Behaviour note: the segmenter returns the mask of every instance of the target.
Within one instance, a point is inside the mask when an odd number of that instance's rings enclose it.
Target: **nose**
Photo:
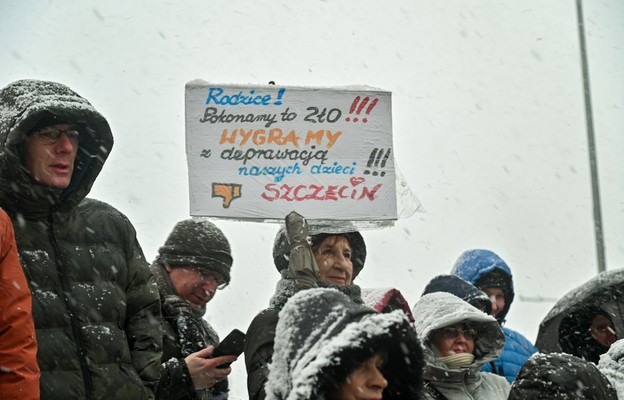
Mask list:
[[[496,316],[499,311],[500,308],[495,296],[491,296],[490,299],[492,306],[490,315],[495,316]]]
[[[618,337],[616,333],[611,327],[607,327],[606,333],[607,335],[607,340],[609,343],[609,345],[613,344],[616,340],[617,342]]]
[[[371,377],[370,382],[371,387],[376,388],[382,391],[388,386],[388,383],[383,374],[378,368],[374,368],[374,370]]]
[[[334,260],[334,267],[339,269],[342,270],[347,270],[351,262],[351,260],[343,255],[344,254],[338,254]]]
[[[70,153],[74,150],[77,145],[74,141],[70,140],[66,133],[64,132],[63,132],[55,144],[55,148],[58,153]]]
[[[207,280],[202,282],[202,287],[201,285],[202,290],[209,292],[213,295],[217,290],[218,286],[218,282],[215,280]]]
[[[463,331],[459,332],[458,331],[458,335],[456,339],[455,338],[455,342],[465,343],[466,342],[466,338],[465,335]]]

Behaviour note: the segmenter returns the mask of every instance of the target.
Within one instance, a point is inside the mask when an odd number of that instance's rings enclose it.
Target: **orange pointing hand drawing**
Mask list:
[[[233,200],[241,197],[241,189],[242,185],[238,184],[226,183],[212,183],[212,197],[219,197],[223,198],[223,208],[228,208]]]

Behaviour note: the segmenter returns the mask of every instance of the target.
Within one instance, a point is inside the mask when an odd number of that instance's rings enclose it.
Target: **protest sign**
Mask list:
[[[196,80],[186,84],[186,148],[189,171],[190,215],[238,219],[282,220],[290,211],[295,210],[309,219],[365,221],[397,220],[397,206],[391,118],[391,92],[364,87],[332,88],[313,88],[264,85],[225,85]]]

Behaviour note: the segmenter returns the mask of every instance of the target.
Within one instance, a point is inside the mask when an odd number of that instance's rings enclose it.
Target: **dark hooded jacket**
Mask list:
[[[85,198],[99,173],[113,145],[112,133],[106,120],[83,98],[64,85],[52,82],[25,80],[12,83],[0,91],[0,204],[13,219],[20,258],[32,293],[32,306],[38,344],[38,361],[41,371],[41,399],[153,399],[153,391],[159,378],[162,338],[158,289],[153,281],[132,225],[124,215],[106,203]],[[24,142],[27,134],[44,118],[50,121],[69,122],[78,126],[81,134],[80,144],[70,184],[64,191],[36,184],[23,165]]]
[[[163,343],[162,374],[156,392],[156,399],[167,400],[196,399],[207,400],[215,398],[219,393],[228,393],[228,379],[220,382],[211,389],[195,390],[191,377],[184,359],[188,355],[201,350],[211,345],[216,346],[219,342],[219,338],[215,330],[202,318],[203,312],[199,315],[192,308],[188,302],[177,296],[170,279],[163,266],[158,260],[152,264],[151,269],[158,282],[160,292],[163,318]]]
[[[247,372],[247,380],[249,400],[265,400],[265,394],[264,386],[268,377],[268,365],[271,361],[274,347],[275,333],[279,312],[286,303],[298,290],[295,280],[288,275],[290,245],[288,241],[286,230],[282,228],[278,232],[275,239],[273,251],[274,263],[281,275],[274,294],[270,301],[269,308],[262,311],[253,319],[247,330],[244,354]],[[335,233],[346,236],[352,248],[353,253],[352,257],[354,270],[353,279],[363,268],[366,256],[366,246],[360,233],[356,231],[347,233]],[[361,296],[361,289],[357,284],[345,285],[329,285],[319,280],[316,284],[319,287],[331,287],[343,293],[356,303],[363,303]],[[312,244],[318,243],[328,236],[327,229],[323,233],[317,232],[312,228],[310,231]]]
[[[503,291],[505,299],[505,307],[496,317],[502,327],[515,295],[511,270],[504,260],[492,251],[479,249],[465,251],[458,259],[452,268],[451,273],[460,277],[478,287],[500,287]],[[513,382],[521,367],[528,358],[538,350],[528,339],[518,332],[503,325],[503,331],[505,335],[505,347],[502,354],[498,360],[488,363],[483,367],[483,371],[492,372],[506,377],[509,382]]]
[[[524,365],[512,386],[508,399],[515,400],[618,400],[617,394],[607,378],[603,375],[595,365],[569,354],[560,353],[538,354],[532,356]]]
[[[572,311],[563,318],[559,327],[559,343],[562,350],[566,353],[571,354],[596,364],[599,362],[600,356],[608,351],[609,347],[603,345],[593,338],[590,332],[593,318],[599,315],[606,317],[612,324],[612,319],[611,315],[597,306],[585,306],[578,310]]]
[[[207,400],[227,397],[228,387],[228,379],[222,380],[209,389],[195,390],[185,359],[189,355],[199,351],[211,345],[215,346],[219,344],[219,338],[215,330],[203,319],[206,309],[195,309],[177,293],[166,269],[167,266],[172,268],[192,266],[196,268],[218,273],[224,285],[229,284],[232,261],[231,250],[228,240],[220,229],[210,221],[203,219],[187,219],[177,223],[169,235],[150,268],[156,278],[160,293],[163,319],[163,346],[162,373],[156,393],[157,399],[166,400],[196,399]]]
[[[383,395],[383,399],[394,400],[401,399],[417,400],[422,398],[423,353],[414,328],[400,309],[387,314],[382,314],[365,305],[355,303],[335,289],[310,289],[299,292],[290,299],[280,312],[274,353],[266,389],[266,400],[329,400],[328,395],[346,380],[347,376],[364,361],[381,350],[388,356],[381,371],[388,383]]]
[[[607,351],[607,347],[603,346],[592,337],[590,330],[593,318],[597,314],[601,314],[608,318],[613,324],[616,336],[621,337],[624,330],[624,269],[617,269],[602,272],[576,287],[572,289],[558,300],[543,319],[540,325],[535,345],[544,353],[557,352],[565,352],[590,361],[597,363],[601,355]]]

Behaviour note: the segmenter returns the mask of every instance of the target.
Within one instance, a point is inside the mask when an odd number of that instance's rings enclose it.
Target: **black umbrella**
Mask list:
[[[578,287],[570,291],[559,300],[541,322],[535,346],[542,352],[548,353],[553,352],[563,352],[560,342],[560,327],[565,317],[576,313],[581,314],[587,310],[599,308],[608,313],[614,324],[615,331],[621,339],[624,335],[624,268],[601,273]],[[577,334],[584,335],[583,331]]]

